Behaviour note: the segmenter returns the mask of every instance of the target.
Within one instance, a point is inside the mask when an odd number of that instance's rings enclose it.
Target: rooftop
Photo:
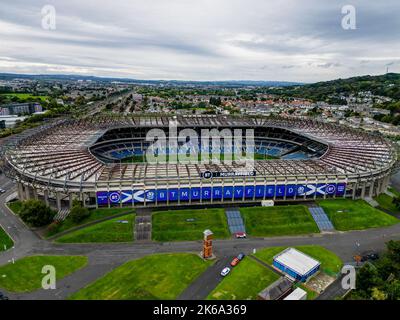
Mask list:
[[[293,248],[288,248],[282,252],[274,257],[274,261],[284,265],[295,272],[300,275],[304,275],[316,267],[320,265],[320,262],[301,252]]]

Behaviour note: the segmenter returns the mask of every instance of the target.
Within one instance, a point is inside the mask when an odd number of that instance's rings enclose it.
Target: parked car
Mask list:
[[[230,265],[233,267],[237,265],[240,261],[236,256],[231,262]]]
[[[229,267],[225,267],[221,272],[221,274],[220,272],[221,276],[226,277],[224,276],[228,275],[231,269]]]
[[[370,251],[368,252],[364,252],[361,256],[361,262],[364,262],[372,260],[372,261],[380,259],[379,258],[379,254],[375,252]]]
[[[0,188],[0,193],[5,193],[6,191],[4,189]]]
[[[246,238],[246,233],[244,232],[237,232],[236,234],[235,232],[235,237],[238,238]]]
[[[358,263],[360,262],[364,262],[378,260],[379,258],[379,254],[375,252],[369,251],[370,252],[365,252],[359,255],[354,256],[354,260]]]
[[[241,259],[242,261],[245,256],[245,254],[244,253],[240,253],[237,257],[237,259],[241,261]]]
[[[0,293],[0,300],[8,300],[10,299],[1,292]]]

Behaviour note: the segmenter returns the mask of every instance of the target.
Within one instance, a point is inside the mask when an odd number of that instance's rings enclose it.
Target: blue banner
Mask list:
[[[284,197],[289,198],[309,196],[343,196],[346,192],[346,183],[330,184],[284,185],[279,185],[275,186],[271,185],[241,186],[224,186],[184,188],[178,189],[178,188],[151,190],[129,190],[106,192],[108,191],[100,191],[96,193],[98,205],[119,204],[123,204],[135,202],[143,203],[144,202],[159,202],[174,201],[207,200],[215,200],[250,199],[254,198],[259,199],[265,198]]]

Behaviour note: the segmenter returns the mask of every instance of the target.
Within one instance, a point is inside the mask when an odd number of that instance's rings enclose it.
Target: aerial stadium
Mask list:
[[[285,201],[307,201],[319,198],[349,198],[356,199],[376,196],[386,190],[391,175],[397,166],[397,154],[393,145],[382,137],[335,124],[324,123],[309,119],[223,116],[216,115],[170,116],[147,116],[110,118],[102,117],[79,120],[60,120],[36,129],[32,132],[9,143],[3,154],[3,164],[5,173],[17,182],[19,200],[40,199],[59,210],[70,207],[75,198],[89,208],[118,206],[149,207],[198,205],[259,203],[264,200]],[[169,161],[150,163],[146,161],[146,155],[151,145],[146,139],[149,131],[156,128],[168,132],[172,121],[180,131],[186,129],[200,133],[202,129],[216,130],[253,129],[254,160],[247,172],[243,172],[235,161],[220,161],[177,163]],[[157,150],[157,157],[161,153],[170,156],[179,150],[168,147],[163,150]],[[213,145],[200,145],[213,153],[226,152],[223,147],[215,152]],[[229,153],[241,153],[234,147]]]

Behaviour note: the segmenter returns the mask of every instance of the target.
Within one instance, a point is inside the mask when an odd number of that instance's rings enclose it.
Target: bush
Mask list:
[[[54,221],[47,227],[48,235],[51,235],[57,233],[59,229],[61,224],[57,221]]]
[[[74,223],[78,223],[90,216],[90,213],[88,209],[84,207],[82,207],[80,203],[74,203],[71,209],[69,216]]]
[[[56,213],[55,211],[54,211],[43,202],[38,200],[31,199],[22,203],[21,211],[19,213],[20,218],[29,225],[35,227],[39,227],[47,225],[53,222],[53,219]]]

